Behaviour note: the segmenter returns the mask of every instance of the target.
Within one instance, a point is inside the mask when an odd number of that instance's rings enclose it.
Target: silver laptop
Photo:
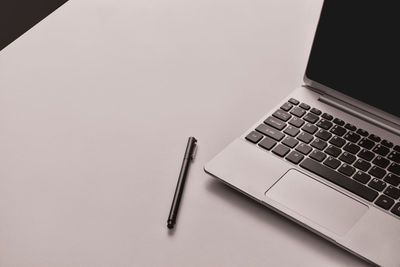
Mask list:
[[[397,40],[399,21],[395,6],[389,1],[344,1],[326,0],[323,5],[304,79],[304,84],[282,100],[268,113],[205,165],[205,171],[243,193],[325,238],[368,261],[383,266],[400,266],[400,108],[398,72],[399,44]]]

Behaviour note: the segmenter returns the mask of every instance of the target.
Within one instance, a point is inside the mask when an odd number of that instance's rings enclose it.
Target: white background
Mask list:
[[[365,266],[364,262],[216,181],[203,172],[203,165],[230,142],[241,134],[280,100],[301,84],[322,2],[314,0],[293,1],[273,0],[71,0],[0,53],[0,266],[323,266]],[[199,139],[199,149],[188,178],[175,231],[168,232],[166,223],[186,142],[190,134]]]

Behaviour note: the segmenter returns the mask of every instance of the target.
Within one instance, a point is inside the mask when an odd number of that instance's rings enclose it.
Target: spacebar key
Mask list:
[[[307,158],[302,162],[301,162],[300,166],[309,171],[314,173],[339,186],[344,188],[357,195],[369,201],[373,201],[378,195],[377,192],[359,183],[354,180],[339,173],[328,167],[308,158]]]

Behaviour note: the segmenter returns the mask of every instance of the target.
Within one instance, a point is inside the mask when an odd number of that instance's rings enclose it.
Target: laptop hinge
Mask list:
[[[395,124],[383,118],[377,116],[367,111],[361,109],[355,106],[340,100],[331,96],[322,93],[318,100],[324,103],[334,107],[351,115],[363,120],[376,126],[391,132],[397,135],[400,135],[400,131]]]
[[[400,130],[398,125],[384,118],[375,115],[370,112],[334,97],[327,94],[323,90],[307,85],[302,85],[305,87],[321,95],[318,100],[324,103],[334,107],[351,115],[363,120],[376,126],[391,132],[397,135],[400,135]]]
[[[301,86],[304,87],[317,93],[321,95],[323,95],[326,93],[322,90],[314,87],[312,87],[308,85],[305,84]]]

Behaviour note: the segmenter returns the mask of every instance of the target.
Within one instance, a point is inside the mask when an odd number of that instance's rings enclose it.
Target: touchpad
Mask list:
[[[300,220],[303,217],[339,235],[345,235],[368,209],[367,206],[348,196],[296,170],[291,169],[273,186],[266,192],[266,196],[283,205],[300,216],[293,216]]]

